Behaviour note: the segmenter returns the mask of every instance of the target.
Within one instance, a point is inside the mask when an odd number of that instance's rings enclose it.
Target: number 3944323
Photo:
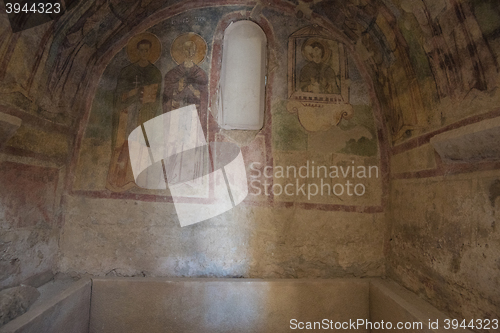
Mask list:
[[[9,14],[29,13],[36,14],[34,13],[43,14],[59,14],[61,11],[61,4],[57,2],[52,3],[46,2],[48,3],[39,2],[41,3],[26,3],[6,2],[5,5],[6,13]]]

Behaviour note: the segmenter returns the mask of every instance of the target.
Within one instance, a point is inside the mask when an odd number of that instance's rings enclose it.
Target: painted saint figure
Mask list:
[[[136,128],[145,122],[163,113],[160,106],[161,82],[162,78],[160,70],[153,64],[159,57],[161,48],[159,40],[155,35],[148,33],[143,33],[132,38],[127,47],[128,56],[132,63],[121,70],[117,82],[114,99],[112,154],[109,168],[106,187],[110,190],[118,192],[127,190],[135,185],[133,173],[131,168],[128,147],[128,135]]]
[[[316,40],[307,40],[303,46],[302,52],[308,63],[304,65],[300,72],[300,91],[321,94],[341,94],[340,88],[339,79],[334,71],[327,61],[329,60],[331,51],[328,47],[328,45]]]
[[[166,112],[181,108],[190,105],[196,105],[198,116],[203,132],[203,137],[197,137],[194,142],[205,142],[207,139],[207,121],[208,79],[205,71],[198,66],[205,58],[207,50],[207,45],[204,39],[196,33],[190,32],[179,35],[173,42],[170,50],[172,58],[178,65],[167,72],[164,79],[163,111]],[[203,175],[203,171],[207,166],[208,157],[204,150],[199,150],[193,160],[205,162],[192,166],[192,173],[195,175]],[[177,179],[176,168],[170,168],[166,164],[165,174],[169,180]],[[175,166],[183,162],[171,159],[168,164]],[[177,157],[183,156],[179,153]],[[200,182],[204,179],[199,178]]]
[[[202,37],[194,33],[188,33],[179,36],[173,43],[171,49],[171,55],[178,65],[165,75],[165,84],[163,100],[163,108],[165,112],[180,108],[188,105],[195,104],[197,109],[203,124],[203,116],[206,112],[207,104],[207,89],[208,79],[206,73],[197,65],[205,58],[207,46]]]

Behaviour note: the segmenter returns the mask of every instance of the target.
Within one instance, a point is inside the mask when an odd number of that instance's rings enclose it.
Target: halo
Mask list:
[[[183,63],[186,58],[183,48],[185,42],[190,41],[195,43],[196,47],[196,53],[192,59],[194,63],[198,65],[200,63],[204,60],[207,52],[207,44],[203,38],[199,35],[192,32],[179,35],[173,42],[170,51],[172,57],[177,64]]]
[[[155,63],[159,58],[161,54],[161,43],[157,36],[149,32],[145,32],[140,34],[133,36],[129,41],[127,45],[127,54],[130,62],[135,63],[140,59],[137,48],[137,43],[143,40],[147,40],[151,42],[152,46],[150,50],[149,56],[148,60],[152,63]]]
[[[326,39],[313,37],[306,40],[302,45],[301,50],[303,57],[309,61],[313,61],[312,60],[309,55],[305,52],[305,48],[316,42],[320,43],[324,48],[325,51],[323,56],[321,60],[322,64],[328,61],[331,55],[331,50]]]

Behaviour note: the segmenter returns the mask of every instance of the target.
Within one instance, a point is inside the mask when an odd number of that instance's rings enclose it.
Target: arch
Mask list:
[[[256,23],[248,20],[242,20],[231,24],[225,29],[223,45],[222,66],[219,84],[219,96],[218,121],[221,128],[228,129],[235,129],[258,130],[262,128],[264,123],[265,91],[267,40],[265,33]]]

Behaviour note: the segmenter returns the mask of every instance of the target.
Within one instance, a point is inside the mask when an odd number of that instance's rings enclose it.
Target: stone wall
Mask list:
[[[496,162],[460,163],[444,164],[429,144],[424,144],[419,147],[400,153],[393,158],[393,178],[391,182],[391,194],[389,220],[392,231],[388,240],[387,267],[387,275],[405,287],[416,293],[452,317],[459,319],[496,318],[500,307],[500,258],[500,233],[498,225],[498,209],[499,205],[498,194],[500,172]],[[417,160],[421,162],[408,165],[404,160]]]
[[[60,202],[59,169],[38,163],[29,164],[16,158],[6,155],[0,155],[0,248],[1,252],[0,261],[0,289],[17,285],[22,282],[28,283],[37,286],[51,278],[57,267],[59,234],[60,234]]]
[[[68,199],[65,215],[66,222],[61,241],[62,260],[60,270],[68,272],[88,273],[97,275],[126,276],[216,277],[285,278],[320,278],[381,276],[384,272],[383,246],[384,226],[384,213],[374,214],[279,208],[254,207],[241,205],[217,217],[194,225],[181,228],[178,223],[174,207],[172,203],[108,199],[95,199],[73,196]]]

